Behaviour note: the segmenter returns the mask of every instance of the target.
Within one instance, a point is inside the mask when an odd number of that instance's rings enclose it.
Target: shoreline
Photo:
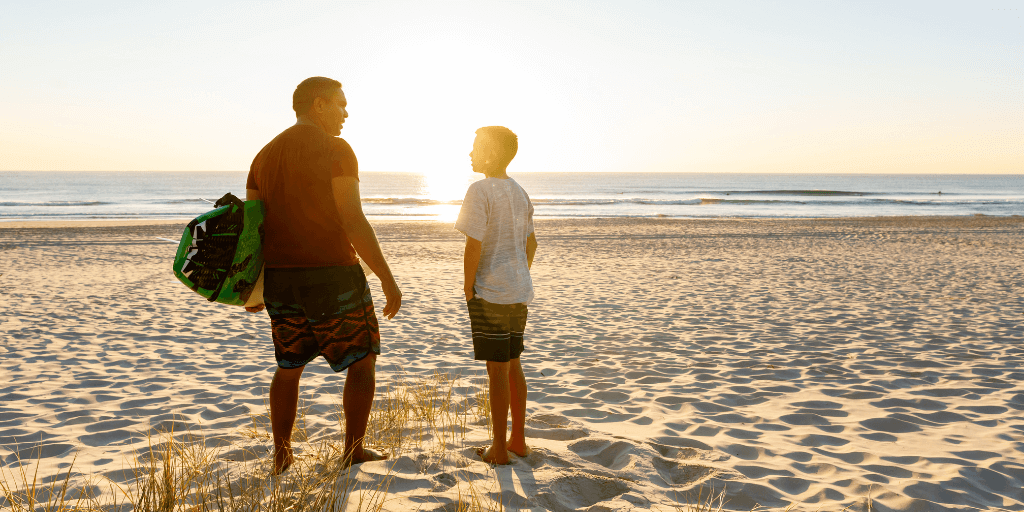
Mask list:
[[[704,222],[799,223],[803,222],[874,223],[890,224],[896,222],[928,223],[941,222],[962,222],[966,220],[980,221],[985,224],[1009,222],[1013,223],[1024,221],[1024,216],[1018,215],[999,216],[980,214],[967,215],[935,216],[925,215],[903,216],[839,217],[629,217],[535,217],[535,222],[546,223],[578,223],[582,224],[597,223],[695,223]],[[0,221],[0,230],[9,229],[46,229],[130,227],[151,226],[186,225],[191,219],[92,219],[88,220],[20,220]],[[376,218],[368,215],[367,219],[373,224],[425,224],[454,225],[454,220],[440,220],[429,218]]]

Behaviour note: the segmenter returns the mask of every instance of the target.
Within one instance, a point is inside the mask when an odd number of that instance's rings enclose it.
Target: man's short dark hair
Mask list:
[[[307,114],[313,105],[315,99],[318,97],[328,101],[332,99],[334,91],[342,87],[340,82],[329,78],[317,76],[305,79],[297,86],[293,94],[293,109],[297,115]]]
[[[499,165],[508,165],[516,155],[518,150],[518,139],[515,133],[503,126],[487,126],[479,129],[475,132],[477,136],[482,136],[489,140],[489,146],[497,153],[499,160]]]

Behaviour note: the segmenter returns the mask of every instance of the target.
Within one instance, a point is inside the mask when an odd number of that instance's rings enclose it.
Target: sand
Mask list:
[[[533,272],[537,298],[531,306],[523,364],[530,384],[528,438],[535,452],[498,469],[473,459],[473,449],[488,442],[487,422],[468,421],[468,432],[443,464],[423,464],[428,448],[409,445],[391,461],[362,464],[355,479],[368,484],[391,478],[386,510],[450,510],[468,481],[510,510],[671,510],[687,501],[687,492],[724,491],[725,509],[867,510],[939,510],[1024,510],[1024,297],[1024,218],[921,218],[811,220],[691,220],[643,219],[537,220],[539,247]],[[19,457],[43,477],[73,468],[76,485],[96,485],[96,475],[125,483],[124,468],[152,431],[201,432],[224,461],[252,453],[267,458],[270,442],[252,434],[266,414],[266,392],[275,366],[267,316],[209,303],[174,280],[170,266],[175,246],[155,237],[179,238],[183,224],[0,225],[0,469],[11,470]],[[428,222],[375,222],[375,227],[405,295],[400,316],[382,323],[383,351],[378,364],[378,387],[442,373],[457,380],[466,404],[479,388],[484,366],[472,360],[468,320],[461,294],[462,239],[450,226]],[[344,380],[320,360],[308,366],[303,381],[306,432],[311,440],[339,438],[335,410]],[[384,300],[376,281],[371,281],[379,312]]]

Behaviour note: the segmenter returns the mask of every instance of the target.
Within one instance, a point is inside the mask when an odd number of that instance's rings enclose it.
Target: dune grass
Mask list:
[[[218,444],[209,442],[199,431],[145,433],[143,445],[135,450],[135,457],[127,462],[121,478],[83,475],[74,471],[74,462],[55,477],[39,479],[37,458],[33,472],[25,469],[33,465],[20,460],[0,468],[0,509],[15,512],[115,511],[196,512],[226,512],[381,511],[393,498],[388,492],[394,477],[388,464],[386,474],[362,478],[343,459],[343,439],[336,432],[313,440],[306,430],[307,407],[300,406],[293,438],[297,460],[282,477],[272,475],[272,457],[243,450],[243,456],[226,458]],[[388,454],[392,459],[415,452],[422,471],[445,470],[455,477],[454,500],[443,509],[454,512],[505,511],[505,506],[487,496],[498,484],[495,478],[485,490],[480,482],[462,475],[452,456],[465,448],[469,425],[487,426],[490,435],[490,414],[485,376],[463,386],[464,379],[438,372],[427,378],[401,378],[379,387],[364,444]],[[724,510],[724,495],[705,488],[695,489],[690,505],[665,507],[666,512],[712,512]],[[252,424],[238,432],[244,438],[264,442],[270,442],[269,414],[251,415]],[[334,416],[343,431],[344,412],[338,403]]]
[[[300,406],[293,435],[297,455],[296,461],[283,476],[272,476],[272,458],[250,452],[238,460],[221,459],[221,449],[207,442],[202,433],[169,431],[144,434],[145,445],[135,450],[135,458],[126,462],[123,482],[100,476],[85,477],[74,470],[74,462],[52,478],[39,478],[40,459],[16,462],[0,467],[0,508],[17,512],[99,511],[124,510],[205,512],[210,511],[300,511],[345,510],[353,506],[360,511],[382,510],[388,500],[388,489],[394,477],[389,472],[374,483],[358,482],[343,457],[343,437],[336,434],[315,440],[310,438],[305,427],[308,407]],[[392,459],[415,449],[426,469],[449,467],[451,451],[463,448],[469,424],[489,423],[489,404],[477,401],[480,396],[486,397],[486,385],[481,393],[479,381],[474,394],[456,392],[461,380],[440,372],[420,379],[401,378],[378,389],[364,444],[388,454]],[[492,503],[471,479],[458,479],[456,511],[503,510],[501,504]],[[270,442],[269,414],[250,415],[253,424],[237,432],[246,438]],[[339,403],[334,416],[343,431],[345,418]]]

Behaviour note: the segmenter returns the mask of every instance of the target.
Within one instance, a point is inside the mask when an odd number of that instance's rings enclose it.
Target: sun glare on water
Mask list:
[[[424,172],[422,176],[422,186],[420,196],[432,202],[423,208],[423,213],[440,222],[456,222],[461,206],[461,202],[469,185],[475,180],[473,174],[463,173],[437,172]]]

